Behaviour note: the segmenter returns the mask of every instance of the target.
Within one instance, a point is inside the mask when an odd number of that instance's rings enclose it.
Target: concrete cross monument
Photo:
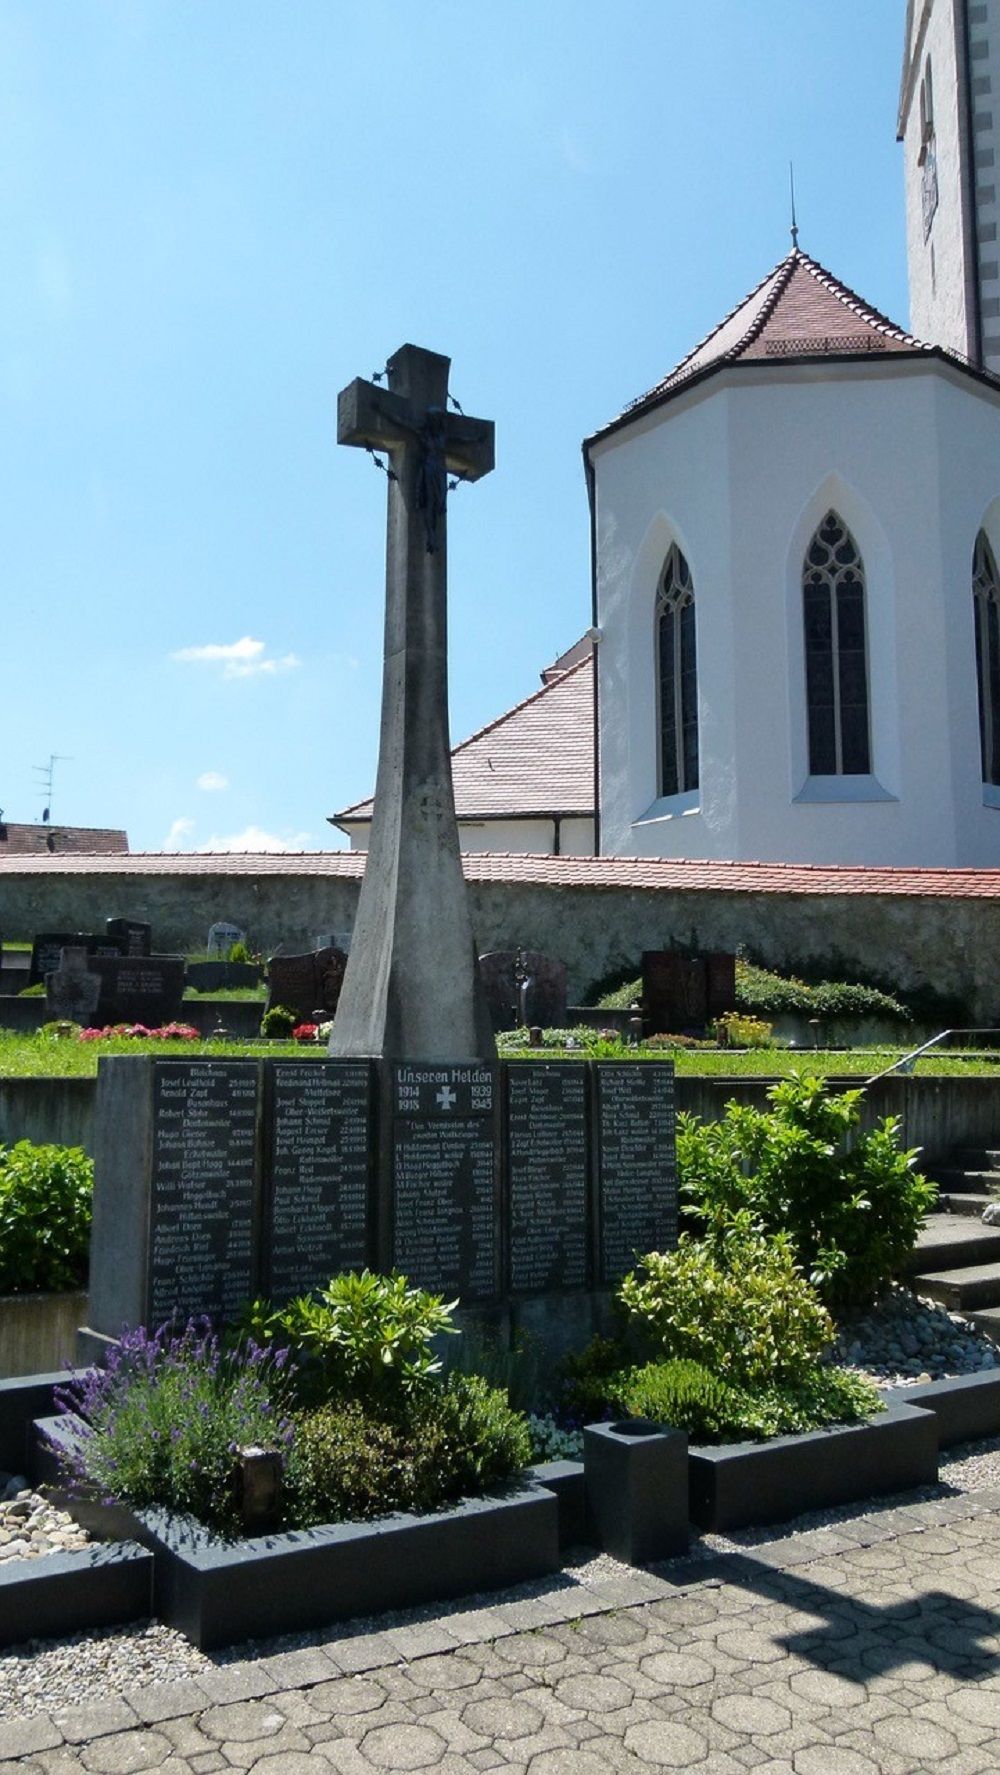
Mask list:
[[[371,834],[355,929],[329,1047],[332,1056],[373,1056],[393,1060],[462,1062],[496,1057],[491,1022],[479,974],[460,856],[451,771],[447,687],[446,507],[449,475],[471,482],[490,472],[494,464],[494,425],[448,410],[449,358],[406,344],[387,363],[387,387],[356,379],[338,397],[338,442],[386,453],[389,463],[385,637],[380,748]]]

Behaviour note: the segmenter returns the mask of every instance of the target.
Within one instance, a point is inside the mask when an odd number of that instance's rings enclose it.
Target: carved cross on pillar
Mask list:
[[[449,359],[407,344],[388,361],[388,389],[357,379],[340,394],[337,441],[389,453],[385,642],[379,762],[368,856],[351,947],[329,1049],[333,1055],[371,1055],[394,1059],[458,1061],[488,1058],[496,1054],[491,1022],[479,976],[460,855],[451,774],[447,686],[446,502],[448,474],[475,481],[494,467],[493,423],[447,412]]]

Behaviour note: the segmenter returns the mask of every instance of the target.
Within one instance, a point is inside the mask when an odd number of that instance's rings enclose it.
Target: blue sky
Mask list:
[[[907,318],[901,152],[894,139],[904,0],[298,0],[0,0],[0,514],[0,804],[8,821],[38,818],[45,798],[32,769],[56,753],[54,821],[127,827],[132,848],[323,848],[342,841],[325,818],[372,789],[380,694],[385,482],[363,455],[334,445],[336,391],[408,340],[452,356],[452,389],[467,411],[496,421],[497,470],[453,496],[450,517],[451,720],[455,742],[537,687],[539,670],[589,624],[588,518],[579,442],[668,370],[788,249],[787,161],[794,158],[802,245],[894,318]]]

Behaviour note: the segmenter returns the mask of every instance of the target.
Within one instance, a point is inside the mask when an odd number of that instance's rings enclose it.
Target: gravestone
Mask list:
[[[416,1284],[469,1302],[496,1298],[500,1290],[500,1212],[498,1152],[498,1095],[495,1068],[489,1065],[396,1065],[390,1067],[389,1135],[391,1171],[391,1262]]]
[[[673,1067],[666,1064],[636,1063],[601,1063],[595,1067],[598,1188],[598,1282],[613,1287],[644,1253],[672,1248],[677,1243],[677,1195],[675,1165],[675,1104]]]
[[[293,1012],[299,1021],[311,1020],[316,1010],[331,1018],[337,1009],[347,961],[345,951],[330,947],[300,955],[276,955],[267,962],[268,991],[267,1008],[281,1006]]]
[[[143,957],[151,955],[152,947],[152,927],[148,922],[119,918],[107,918],[106,923],[107,937],[121,946],[120,952],[127,957]]]
[[[33,940],[28,985],[42,984],[47,974],[57,971],[60,966],[62,951],[66,948],[83,949],[88,956],[101,955],[120,955],[122,951],[120,943],[114,938],[87,933],[70,933],[47,932],[36,934]]]
[[[510,1062],[505,1068],[507,1092],[507,1126],[506,1161],[509,1226],[509,1285],[512,1292],[586,1288],[591,1278],[588,1258],[590,1210],[587,1069],[583,1062]]]
[[[343,1270],[362,1268],[373,1260],[370,1245],[370,1200],[374,1147],[374,1087],[371,1063],[301,1061],[266,1061],[264,1068],[265,1234],[263,1245],[263,1287],[276,1304],[321,1286]]]
[[[707,1018],[712,1021],[737,1009],[736,990],[736,954],[728,952],[712,952],[705,957],[706,973]]]
[[[236,943],[245,942],[246,932],[236,924],[226,921],[217,921],[210,926],[207,939],[207,952],[210,957],[227,959],[232,948]]]
[[[46,1014],[47,1020],[69,1020],[86,1027],[92,1026],[96,1018],[101,988],[101,976],[89,968],[87,948],[70,945],[62,950],[59,966],[45,975]]]
[[[691,958],[675,950],[645,951],[642,958],[642,992],[645,1015],[644,1020],[647,1033],[684,1033],[703,1030],[708,1017],[706,972],[704,962],[699,958]]]
[[[185,986],[185,959],[179,956],[159,956],[133,957],[93,955],[90,968],[100,977],[101,987],[97,1010],[99,1024],[138,1023],[153,1027],[175,1021],[180,1014]]]
[[[566,1020],[566,966],[562,963],[535,950],[489,952],[478,959],[494,1029],[510,1029],[522,1024],[564,1028]]]

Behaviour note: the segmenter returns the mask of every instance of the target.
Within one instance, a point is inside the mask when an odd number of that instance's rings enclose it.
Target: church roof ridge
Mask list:
[[[617,417],[594,434],[595,439],[653,407],[702,376],[743,359],[809,359],[818,356],[867,356],[876,351],[931,353],[935,348],[904,330],[796,244],[669,373],[645,393],[628,403]],[[858,324],[852,332],[844,325],[848,315]]]

